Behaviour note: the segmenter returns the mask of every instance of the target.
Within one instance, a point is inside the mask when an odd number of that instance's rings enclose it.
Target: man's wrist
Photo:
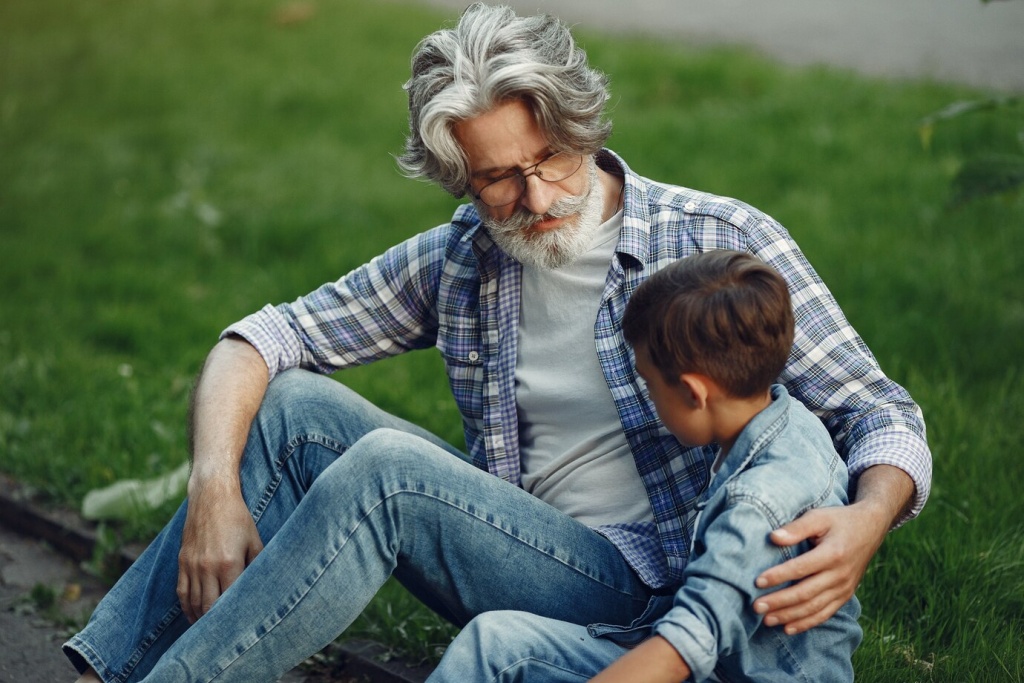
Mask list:
[[[240,483],[236,466],[222,462],[205,462],[201,465],[194,463],[188,480],[187,493],[191,498],[201,491],[217,490],[220,494],[229,494],[240,491]]]
[[[858,478],[855,497],[850,505],[870,517],[884,533],[896,526],[907,513],[911,506],[916,488],[913,480],[908,473],[897,467],[889,465],[875,465],[862,472]]]

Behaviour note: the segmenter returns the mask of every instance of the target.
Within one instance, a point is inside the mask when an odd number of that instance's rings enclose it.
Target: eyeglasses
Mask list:
[[[493,181],[486,185],[477,192],[470,190],[470,194],[490,207],[503,207],[520,199],[526,190],[526,178],[533,175],[546,182],[559,182],[573,175],[582,166],[583,156],[566,152],[554,152],[536,164],[521,171],[517,171]]]

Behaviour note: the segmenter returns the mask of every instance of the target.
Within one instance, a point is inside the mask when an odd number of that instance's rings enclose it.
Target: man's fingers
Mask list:
[[[182,562],[179,566],[179,575],[177,593],[183,611],[190,623],[194,623],[210,609],[223,592],[241,573],[241,567],[230,563],[221,564],[216,571],[202,566],[193,567]]]
[[[221,594],[221,583],[215,575],[211,574],[203,578],[202,591],[199,601],[199,611],[200,615],[205,615],[210,609]]]
[[[819,599],[829,590],[829,582],[826,577],[815,575],[784,589],[769,593],[758,598],[754,604],[755,612],[764,615],[772,614],[777,617],[782,610],[790,609],[797,605],[806,604]],[[778,623],[784,623],[780,619]]]
[[[190,623],[195,623],[196,617],[191,608],[191,591],[189,578],[179,565],[179,571],[177,589],[177,596],[183,612]]]
[[[830,617],[842,607],[846,600],[841,598],[835,598],[829,601],[825,601],[820,609],[811,612],[798,618],[794,615],[782,614],[779,619],[779,623],[784,624],[785,634],[794,635],[806,631],[827,621]]]
[[[835,554],[817,546],[820,541],[831,529],[832,522],[828,511],[820,509],[810,511],[771,533],[772,542],[780,546],[791,546],[808,540],[817,547],[810,551],[765,571],[756,580],[756,586],[760,588],[769,588],[791,581],[797,581],[825,569],[836,561]]]
[[[809,630],[827,621],[842,605],[842,602],[837,605],[829,604],[827,608],[815,613],[807,618],[786,624],[784,630],[787,635],[796,635]]]
[[[766,570],[756,579],[755,584],[758,588],[771,588],[792,581],[797,581],[812,574],[810,563],[803,561],[806,555],[801,555],[780,565],[777,565]]]
[[[794,558],[766,570],[756,579],[755,584],[758,588],[769,588],[793,581],[799,581],[808,577],[817,576],[839,565],[841,558],[840,548],[821,546],[814,548]]]
[[[824,622],[836,612],[853,594],[855,586],[845,577],[825,572],[810,577],[799,583],[782,590],[758,598],[754,606],[755,611],[763,616],[765,625],[770,627],[784,626],[787,634],[799,633]]]
[[[815,540],[828,532],[831,522],[828,515],[824,510],[818,509],[809,511],[787,524],[771,532],[771,539],[776,545],[785,546],[791,546],[806,540]]]
[[[203,613],[202,607],[203,595],[203,589],[201,580],[190,580],[190,589],[188,597],[188,608],[192,616],[193,623],[199,619]]]
[[[823,610],[830,604],[835,601],[836,595],[835,591],[821,591],[808,594],[806,591],[784,595],[779,595],[790,590],[802,588],[802,584],[772,595],[773,601],[763,597],[755,603],[755,611],[764,615],[765,625],[773,626],[795,622],[806,619]]]

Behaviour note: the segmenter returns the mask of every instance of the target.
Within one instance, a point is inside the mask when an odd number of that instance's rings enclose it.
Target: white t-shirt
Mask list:
[[[589,526],[654,520],[652,509],[599,364],[595,344],[594,328],[609,268],[622,223],[621,211],[600,227],[590,251],[573,264],[556,269],[524,267],[517,364],[515,372],[523,487],[534,495]]]

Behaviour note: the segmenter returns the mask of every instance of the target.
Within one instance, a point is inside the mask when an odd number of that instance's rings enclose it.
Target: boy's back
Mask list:
[[[631,297],[623,319],[623,334],[634,350],[636,368],[665,427],[687,446],[719,445],[720,453],[711,470],[717,471],[700,499],[692,552],[671,609],[652,626],[655,636],[611,666],[597,680],[641,680],[652,670],[652,660],[662,666],[658,680],[675,678],[765,680],[848,681],[853,679],[851,656],[861,639],[858,601],[853,597],[829,622],[794,636],[763,622],[754,605],[767,590],[755,586],[762,572],[807,549],[807,544],[784,548],[771,541],[770,534],[813,508],[847,505],[847,471],[822,423],[775,382],[785,368],[793,345],[794,315],[786,282],[777,272],[753,256],[737,251],[712,251],[683,259],[650,276]]]
[[[683,656],[697,681],[713,674],[721,680],[761,680],[852,681],[851,657],[863,634],[856,620],[861,610],[855,597],[826,623],[793,637],[762,624],[752,605],[761,592],[754,585],[755,578],[765,569],[806,550],[806,546],[780,547],[769,541],[769,533],[812,508],[847,504],[847,471],[822,423],[780,385],[772,387],[772,402],[744,428],[699,502],[694,545],[682,588],[677,593],[672,610],[655,625],[655,632],[668,640]]]

